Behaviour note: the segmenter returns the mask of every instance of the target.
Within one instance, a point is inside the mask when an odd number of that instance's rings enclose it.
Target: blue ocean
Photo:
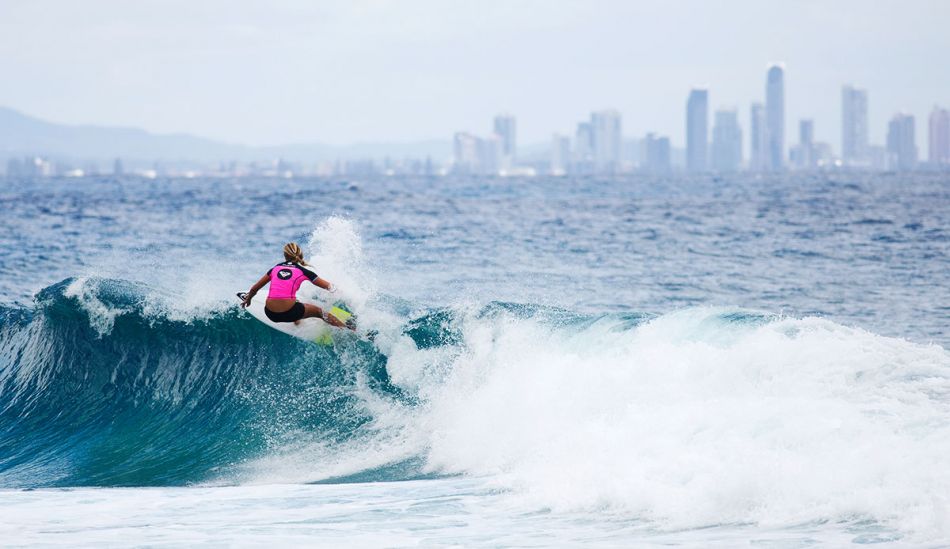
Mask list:
[[[0,546],[247,545],[342,547],[806,547],[860,544],[936,547],[950,545],[950,175],[841,173],[680,177],[557,178],[399,177],[272,179],[159,178],[3,179],[0,190]],[[302,291],[320,301],[344,300],[376,340],[340,332],[332,345],[317,345],[271,329],[238,307],[236,296],[282,259],[281,248],[298,241],[316,272],[340,288],[332,297],[311,286]]]

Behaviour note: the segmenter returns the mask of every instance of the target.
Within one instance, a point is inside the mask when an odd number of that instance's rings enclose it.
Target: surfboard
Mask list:
[[[303,319],[298,323],[288,322],[276,323],[267,318],[264,309],[266,298],[259,296],[252,300],[251,304],[245,310],[251,314],[257,320],[274,329],[288,334],[294,337],[321,345],[333,345],[333,331],[342,329],[330,325],[318,318],[309,318]],[[350,326],[355,326],[356,317],[344,302],[338,301],[331,306],[329,313],[344,323]],[[243,301],[245,293],[240,291],[237,295],[239,300]],[[322,309],[327,306],[320,304]]]

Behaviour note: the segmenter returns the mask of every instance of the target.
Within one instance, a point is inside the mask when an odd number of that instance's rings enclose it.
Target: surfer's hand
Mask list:
[[[246,308],[251,304],[251,300],[253,296],[252,292],[248,294],[246,294],[244,299],[241,304],[241,308]]]
[[[337,292],[337,288],[335,285],[331,284],[329,284],[329,286],[327,289],[328,293],[329,293],[333,294]]]

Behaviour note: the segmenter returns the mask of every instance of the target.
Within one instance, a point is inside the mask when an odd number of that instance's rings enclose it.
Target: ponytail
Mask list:
[[[299,265],[306,266],[308,265],[304,259],[303,253],[299,245],[292,242],[285,245],[283,249],[283,253],[286,260]]]

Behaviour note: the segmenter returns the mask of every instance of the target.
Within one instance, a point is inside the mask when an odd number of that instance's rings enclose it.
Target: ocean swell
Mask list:
[[[582,315],[539,305],[492,303],[486,306],[424,309],[390,298],[366,299],[361,319],[380,331],[376,342],[340,337],[334,347],[320,347],[269,329],[230,304],[187,319],[148,307],[148,288],[117,280],[67,280],[39,292],[34,309],[0,309],[0,485],[10,487],[373,481],[462,474],[481,477],[530,508],[563,510],[592,509],[633,516],[677,529],[740,522],[781,525],[833,520],[874,520],[908,531],[946,536],[950,523],[950,354],[941,347],[888,338],[818,318],[796,318],[725,308],[692,308],[660,316],[633,314]]]
[[[365,345],[340,350],[316,346],[273,331],[233,307],[189,320],[172,320],[162,313],[143,314],[148,290],[138,285],[114,280],[67,280],[39,292],[34,310],[3,308],[0,339],[0,485],[21,487],[95,485],[172,485],[206,481],[217,477],[229,466],[278,446],[293,431],[307,431],[328,439],[345,437],[367,421],[350,395],[358,377],[380,388],[386,385],[384,358]],[[361,357],[362,371],[341,368],[338,351]]]

